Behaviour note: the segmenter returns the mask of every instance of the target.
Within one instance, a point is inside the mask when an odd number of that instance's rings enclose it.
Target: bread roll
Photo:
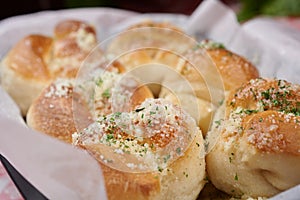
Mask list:
[[[243,84],[254,78],[258,78],[259,74],[255,66],[249,61],[245,58],[225,48],[222,44],[218,43],[209,40],[205,40],[200,43],[199,48],[205,48],[208,54],[214,63],[217,67],[222,77],[224,84],[224,88],[228,91],[233,90],[239,88]]]
[[[147,99],[133,111],[126,113],[116,113],[100,118],[96,122],[80,132],[73,134],[74,144],[79,146],[85,149],[97,159],[103,170],[106,185],[107,193],[109,199],[196,199],[205,182],[204,144],[201,132],[194,121],[185,111],[163,99]]]
[[[47,68],[47,64],[45,60],[49,59],[51,48],[53,41],[51,38],[39,35],[33,35],[26,37],[14,46],[14,47],[8,54],[1,63],[0,69],[1,71],[1,85],[9,94],[14,100],[20,108],[23,115],[25,115],[29,106],[34,99],[44,87],[48,84],[51,79],[51,76]]]
[[[124,53],[142,48],[155,48],[155,51],[148,51],[149,55],[152,57],[159,53],[164,52],[159,50],[165,49],[171,51],[173,50],[177,52],[184,52],[188,49],[192,47],[195,42],[195,40],[189,36],[185,35],[183,30],[167,22],[163,22],[143,21],[145,22],[138,23],[131,26],[123,32],[119,34],[111,40],[109,42],[107,49],[107,53],[114,56],[119,56]]]
[[[41,35],[29,35],[17,43],[4,58],[1,62],[0,68],[1,82],[2,87],[8,92],[19,106],[24,116],[25,116],[30,105],[40,92],[45,87],[58,77],[69,78],[75,77],[78,69],[80,67],[81,63],[89,53],[97,44],[95,32],[91,26],[83,22],[77,21],[68,21],[70,20],[59,23],[55,28],[53,38]]]
[[[72,79],[58,79],[44,89],[31,105],[26,117],[28,126],[36,130],[47,134],[62,140],[71,144],[71,134],[75,132],[79,129],[85,128],[100,116],[109,114],[114,111],[126,111],[131,110],[133,106],[139,105],[144,99],[153,97],[150,91],[146,86],[142,86],[137,80],[129,77],[122,81],[121,78],[122,76],[114,71],[110,72],[103,72],[100,70],[93,80],[92,80],[86,85],[82,85],[74,80]],[[120,93],[117,95],[113,95],[116,91]],[[91,87],[93,91],[90,92],[88,87]],[[126,102],[119,102],[124,100],[125,97]],[[121,86],[117,85],[119,82]]]
[[[166,44],[166,48],[162,49],[150,48],[144,43],[144,38],[135,38],[134,41],[124,36],[120,35],[117,40],[112,42],[114,45],[118,45],[122,47],[127,47],[129,51],[118,57],[118,61],[124,65],[126,71],[134,70],[137,68],[152,68],[153,70],[146,69],[145,72],[137,74],[142,80],[146,79],[155,84],[149,86],[155,96],[168,99],[181,106],[186,110],[190,111],[190,114],[195,118],[203,133],[205,135],[211,124],[212,117],[215,110],[224,99],[225,93],[241,86],[241,84],[258,77],[258,72],[254,65],[242,57],[224,48],[221,44],[206,40],[198,44],[195,42],[193,47],[191,41],[180,35],[176,35],[182,39],[173,43],[175,43],[180,46],[185,40],[187,41],[185,45],[189,44],[189,47],[185,46],[185,50],[178,54],[182,50],[176,50],[172,51],[172,45]],[[135,49],[130,46],[131,41],[133,45],[140,42],[144,44],[147,48],[141,48]],[[148,38],[148,41],[155,43],[158,38]],[[189,103],[187,99],[193,99],[196,95],[195,103]],[[154,23],[149,27],[159,27],[159,24]],[[169,71],[164,69],[167,67],[171,69]],[[126,45],[120,41],[126,41]],[[165,37],[162,33],[160,37]],[[162,66],[158,70],[158,65]],[[135,34],[135,31],[130,34]],[[185,83],[187,80],[188,84]]]
[[[213,129],[208,133],[208,141],[210,142],[208,148],[209,152],[206,158],[209,177],[212,182],[217,188],[235,196],[270,197],[278,193],[288,189],[300,183],[300,123],[300,86],[283,80],[269,79],[263,79],[261,78],[252,80],[239,89],[231,93],[231,94],[215,116]],[[216,142],[212,141],[216,138]]]

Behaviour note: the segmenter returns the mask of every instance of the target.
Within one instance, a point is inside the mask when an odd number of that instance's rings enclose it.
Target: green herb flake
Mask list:
[[[177,149],[176,147],[176,152],[177,154],[181,154],[181,148],[179,146]]]
[[[224,99],[220,100],[218,103],[221,107],[222,103],[223,105]]]
[[[238,174],[237,176],[237,172],[234,177],[234,180],[238,181],[239,179]]]
[[[102,93],[102,97],[106,98],[110,98],[111,95],[109,89],[107,89]]]
[[[158,167],[158,171],[161,172],[163,171],[163,167],[162,169],[159,165]]]
[[[100,78],[96,80],[96,84],[99,88],[103,83],[103,80]]]
[[[206,41],[208,40],[204,41],[197,45],[194,49],[195,50],[199,49],[197,48],[212,49],[225,49],[225,46],[221,43],[215,42],[211,40]]]
[[[121,112],[117,112],[114,114],[116,117],[120,117],[122,113]]]
[[[171,155],[169,154],[163,158],[165,164],[166,163],[168,163],[166,162],[170,159]]]
[[[246,109],[245,111],[244,109],[244,113],[248,115],[252,114],[253,113],[257,113],[259,111],[257,110]]]
[[[216,123],[218,127],[219,126],[221,125],[221,120],[217,120],[216,122],[215,120],[215,125]]]
[[[280,105],[280,103],[277,99],[273,99],[275,100],[272,100],[273,105],[276,106]]]
[[[135,112],[139,112],[145,109],[145,107],[141,108],[137,108],[135,111]]]
[[[268,88],[268,90],[261,92],[261,94],[264,98],[268,100],[269,98],[270,100],[270,91]]]
[[[114,138],[113,134],[107,134],[106,137],[106,141],[108,141]]]
[[[150,111],[150,115],[156,114],[156,112],[152,111]]]

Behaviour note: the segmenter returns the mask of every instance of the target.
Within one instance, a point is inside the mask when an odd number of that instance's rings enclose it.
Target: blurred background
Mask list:
[[[24,1],[16,0],[10,0],[2,4],[0,10],[0,20],[12,16],[31,13],[46,10],[53,10],[84,7],[110,7],[130,10],[144,13],[147,12],[159,12],[174,13],[191,14],[202,1],[203,0],[125,0],[28,0]],[[259,15],[284,16],[300,16],[300,0],[219,0],[231,7],[237,14],[239,21],[244,21]]]

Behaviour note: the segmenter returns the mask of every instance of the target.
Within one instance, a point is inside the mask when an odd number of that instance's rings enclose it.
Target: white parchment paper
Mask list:
[[[51,36],[56,23],[64,19],[81,19],[93,24],[97,30],[97,36],[100,41],[123,30],[127,26],[146,19],[151,19],[155,21],[168,21],[177,25],[199,40],[209,38],[224,43],[226,47],[235,52],[246,57],[258,67],[261,76],[282,78],[295,83],[300,83],[300,35],[299,31],[278,23],[270,18],[258,18],[241,25],[236,20],[235,14],[226,6],[216,0],[205,0],[191,16],[168,14],[142,14],[121,10],[105,8],[93,8],[50,11],[15,17],[0,21],[0,39],[1,43],[0,58],[2,58],[15,43],[28,34],[37,33]],[[48,197],[52,199],[65,199],[69,197],[73,199],[79,199],[84,197],[105,199],[104,185],[100,170],[96,162],[86,154],[54,139],[24,127],[24,122],[19,114],[19,110],[6,93],[0,87],[0,126],[1,130],[0,151],[20,172]],[[273,198],[274,200],[283,199],[297,199],[300,195],[298,186]]]

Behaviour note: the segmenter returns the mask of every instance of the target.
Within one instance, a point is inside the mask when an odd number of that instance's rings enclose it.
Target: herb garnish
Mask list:
[[[110,98],[110,93],[109,89],[107,89],[102,93],[102,97],[106,98]]]
[[[139,112],[145,109],[145,107],[141,108],[137,108],[135,111],[135,112]]]

